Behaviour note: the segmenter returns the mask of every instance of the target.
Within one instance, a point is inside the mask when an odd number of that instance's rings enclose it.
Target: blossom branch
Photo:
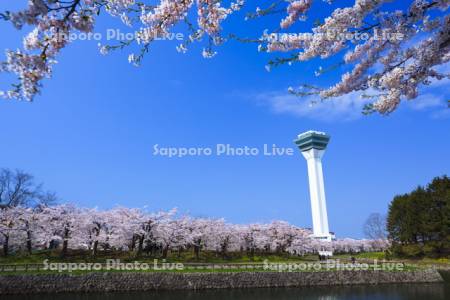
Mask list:
[[[243,0],[232,0],[226,5],[224,0],[160,0],[156,4],[149,1],[123,0],[30,0],[27,9],[15,13],[5,12],[0,14],[0,19],[10,21],[19,30],[26,24],[34,28],[24,39],[24,49],[6,52],[6,61],[0,64],[0,72],[15,74],[19,79],[10,91],[0,91],[0,95],[8,99],[24,99],[30,101],[40,92],[43,79],[50,77],[59,52],[71,42],[68,38],[69,34],[77,31],[88,33],[93,32],[96,16],[103,11],[114,17],[119,17],[123,23],[130,27],[139,26],[136,37],[128,41],[121,41],[116,45],[106,45],[99,48],[103,54],[115,49],[124,49],[133,44],[138,45],[139,51],[128,58],[131,63],[139,65],[156,39],[166,36],[176,24],[185,23],[190,34],[176,49],[184,53],[192,42],[201,42],[205,36],[205,46],[202,53],[208,59],[216,54],[215,48],[229,39],[247,43],[257,43],[259,51],[275,53],[282,52],[290,53],[287,57],[275,58],[269,61],[267,68],[320,58],[326,59],[348,50],[343,57],[344,63],[353,69],[349,72],[342,74],[340,81],[333,86],[319,89],[311,89],[311,93],[316,94],[322,99],[334,98],[353,92],[375,91],[376,96],[370,106],[376,111],[385,115],[395,110],[401,100],[418,98],[420,86],[429,84],[433,80],[448,80],[448,75],[437,72],[435,67],[448,63],[450,59],[449,17],[448,12],[450,0],[408,0],[410,5],[407,9],[393,11],[382,7],[389,0],[355,0],[352,6],[335,9],[331,15],[313,27],[312,32],[291,36],[282,32],[295,24],[304,20],[313,4],[313,0],[277,0],[265,9],[257,9],[255,14],[246,14],[249,19],[279,13],[283,7],[287,14],[280,20],[279,27],[270,34],[266,32],[259,38],[241,38],[235,33],[223,36],[222,24],[229,16],[243,7]],[[341,64],[317,71],[316,75],[338,69]],[[298,95],[307,94],[309,85],[302,85]],[[363,39],[345,39],[346,35],[368,37]],[[196,22],[187,21],[191,14],[196,14]],[[419,40],[413,47],[409,43],[414,37]],[[391,38],[393,34],[403,38]],[[382,68],[374,71],[376,65]],[[380,33],[384,36],[378,39]]]

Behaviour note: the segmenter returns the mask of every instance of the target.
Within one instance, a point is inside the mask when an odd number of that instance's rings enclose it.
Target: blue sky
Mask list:
[[[337,81],[339,73],[334,72],[318,78],[313,73],[322,62],[318,61],[282,67],[266,72],[264,68],[269,56],[257,53],[256,46],[231,42],[220,48],[218,56],[209,60],[201,58],[201,46],[196,46],[184,55],[176,52],[174,42],[155,44],[139,69],[127,63],[127,51],[100,56],[96,41],[74,43],[64,50],[54,70],[54,78],[45,81],[43,93],[32,103],[0,100],[0,124],[1,128],[0,167],[23,169],[31,173],[49,189],[56,191],[63,201],[90,207],[110,208],[118,204],[133,207],[148,206],[153,209],[167,209],[176,207],[195,216],[225,217],[228,221],[242,223],[282,219],[307,228],[311,223],[306,164],[298,150],[294,156],[272,157],[197,157],[169,158],[152,155],[154,144],[170,147],[214,147],[218,143],[261,148],[265,144],[275,144],[281,147],[292,147],[297,134],[310,129],[326,131],[332,138],[324,158],[324,170],[330,227],[339,236],[362,237],[362,223],[371,212],[386,212],[388,204],[394,195],[407,192],[419,184],[425,184],[435,176],[448,174],[450,169],[450,114],[445,102],[449,98],[448,83],[440,83],[424,90],[422,100],[406,104],[390,116],[362,116],[358,95],[349,95],[334,103],[325,103],[312,108],[305,102],[287,95],[286,87],[306,82],[324,85]],[[240,17],[232,17],[226,25],[227,31],[258,32],[275,25],[272,18],[262,22],[244,22]],[[22,35],[7,23],[0,23],[1,30],[0,49],[20,47]],[[105,33],[106,28],[118,25],[118,20],[102,17],[96,31]],[[18,3],[10,4],[1,3],[0,10],[17,7]]]

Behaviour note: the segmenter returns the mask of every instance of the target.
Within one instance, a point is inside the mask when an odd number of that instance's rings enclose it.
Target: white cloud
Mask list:
[[[412,100],[407,102],[408,103],[408,107],[414,110],[418,111],[445,107],[445,103],[442,97],[442,96],[435,94],[431,93],[427,93],[421,95],[415,99]]]
[[[261,104],[269,107],[274,113],[281,114],[289,114],[294,116],[322,121],[334,121],[338,120],[345,121],[354,120],[363,116],[362,112],[365,104],[371,102],[371,99],[361,98],[362,92],[353,92],[343,96],[322,101],[318,96],[299,97],[288,93],[286,89],[282,91],[271,91],[253,95],[252,98],[257,100]],[[431,84],[427,86],[422,86],[419,91],[420,95],[415,100],[402,100],[401,107],[409,110],[426,112],[433,118],[445,118],[450,117],[450,110],[448,101],[450,100],[450,79],[444,79],[442,80],[432,80]],[[450,73],[450,62],[436,68],[438,72],[446,74]],[[365,94],[376,94],[369,91]]]
[[[429,112],[431,117],[435,119],[450,118],[450,111],[449,104],[450,96],[449,92],[450,88],[450,80],[446,79],[441,80],[432,80],[431,84],[427,86],[422,86],[420,93],[421,93],[417,98],[410,101],[403,101],[407,103],[405,106],[412,110],[419,111],[424,111]],[[445,64],[438,67],[437,70],[443,73],[450,73],[450,64]]]
[[[371,99],[361,98],[361,92],[355,92],[336,98],[321,101],[318,96],[299,97],[288,93],[287,91],[273,91],[254,95],[252,98],[257,100],[259,104],[269,107],[271,111],[277,114],[287,114],[302,118],[324,121],[352,121],[364,116],[362,112],[365,104],[371,102]],[[446,118],[450,117],[450,108],[448,108],[448,93],[446,93],[446,88],[442,89],[440,83],[438,89],[434,84],[422,90],[422,94],[417,98],[409,101],[408,100],[402,101],[402,107],[408,110],[427,112],[433,118]]]
[[[256,96],[256,100],[263,105],[268,105],[273,112],[279,114],[290,114],[295,116],[323,121],[329,121],[342,120],[346,121],[356,119],[362,116],[362,111],[365,104],[369,102],[368,100],[360,97],[360,93],[354,92],[340,97],[322,101],[318,96],[299,97],[290,94],[286,91],[280,91],[276,92],[269,92],[260,94]]]
[[[446,74],[450,74],[450,62],[448,62],[442,65],[440,65],[435,68],[436,70],[436,71]]]
[[[433,112],[431,116],[435,119],[445,119],[450,118],[450,108],[448,108],[439,110]]]

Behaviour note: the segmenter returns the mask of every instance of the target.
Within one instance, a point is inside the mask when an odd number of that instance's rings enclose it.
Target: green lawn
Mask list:
[[[334,256],[334,258],[346,259],[350,259],[352,256],[356,258],[357,259],[377,259],[379,260],[386,259],[386,256],[384,252],[363,252],[365,253],[349,254],[339,254]]]
[[[211,252],[202,252],[198,260],[195,258],[192,252],[186,252],[179,253],[170,253],[164,262],[169,263],[183,263],[185,267],[183,270],[135,270],[131,271],[105,270],[74,271],[70,273],[76,275],[92,272],[236,272],[249,271],[253,272],[274,271],[262,269],[264,262],[272,263],[291,264],[308,263],[312,264],[318,262],[318,257],[315,255],[299,256],[281,255],[263,255],[261,254],[250,256],[240,253],[232,253],[226,258],[221,257]],[[136,261],[142,263],[147,263],[151,269],[156,258],[159,264],[164,261],[160,257],[144,256],[138,257],[129,253],[120,252],[112,253],[100,253],[95,259],[88,252],[70,252],[66,258],[62,259],[59,252],[42,251],[37,252],[32,255],[18,254],[12,255],[8,257],[0,257],[0,270],[2,265],[16,265],[19,269],[16,271],[0,271],[0,275],[27,274],[56,274],[61,272],[56,271],[42,270],[38,271],[34,270],[25,270],[25,265],[36,264],[42,265],[46,259],[50,263],[105,263],[107,259],[119,259],[121,263],[133,263]],[[450,267],[449,259],[427,259],[417,260],[394,259],[393,262],[401,262],[405,263],[405,270],[413,270],[427,268],[433,266],[437,266],[444,269]],[[350,263],[351,257],[355,258],[357,263],[373,263],[373,260],[378,260],[378,264],[385,259],[385,254],[381,252],[371,252],[373,253],[345,254],[334,255],[333,259],[338,260],[342,263]],[[259,265],[259,268],[247,268],[246,265]],[[215,264],[221,267],[213,269],[210,266]],[[311,270],[294,270],[295,272],[302,271],[318,271],[313,269]],[[334,271],[332,268],[325,271]],[[369,269],[373,269],[372,265]],[[62,273],[69,273],[66,271]]]
[[[111,252],[107,253],[101,252],[94,258],[89,253],[79,251],[70,253],[64,258],[61,257],[59,252],[45,251],[39,251],[31,255],[23,254],[16,254],[5,257],[0,257],[0,264],[34,264],[41,263],[46,259],[52,262],[105,262],[106,259],[119,259],[125,262],[132,262],[136,261],[145,262],[153,262],[154,259],[162,260],[162,256],[153,256],[144,254],[139,257],[133,254],[122,252]],[[192,252],[185,251],[180,254],[176,253],[170,253],[166,259],[167,262],[200,263],[237,263],[262,262],[266,260],[270,262],[277,262],[314,261],[318,260],[317,255],[296,256],[288,255],[256,255],[250,256],[245,254],[235,253],[228,254],[226,259],[211,252],[201,252],[199,259],[196,259]]]

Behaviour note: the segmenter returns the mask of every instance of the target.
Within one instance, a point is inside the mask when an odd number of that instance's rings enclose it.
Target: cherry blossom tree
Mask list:
[[[108,213],[106,212],[99,211],[96,209],[92,209],[83,212],[82,214],[84,215],[83,219],[85,222],[83,227],[85,228],[88,239],[88,248],[92,251],[92,255],[95,257],[97,255],[99,244],[103,244],[107,243],[107,233],[109,228],[108,219]]]
[[[166,258],[169,250],[174,250],[179,252],[188,245],[192,243],[191,237],[189,229],[189,218],[183,217],[178,219],[174,219],[168,218],[161,221],[158,225],[156,229],[155,237],[157,242],[161,245],[162,249],[162,257]]]
[[[17,225],[18,219],[17,221],[18,214],[15,209],[5,208],[0,208],[0,234],[2,238],[1,242],[3,246],[3,254],[5,257],[9,255],[10,240],[14,235],[19,233],[17,229]]]
[[[221,255],[224,259],[228,257],[228,252],[240,251],[243,248],[242,237],[243,232],[245,232],[245,227],[226,223],[224,219],[220,219],[210,222],[210,228],[212,234],[207,237],[205,249],[216,252],[217,255]]]
[[[188,228],[191,242],[194,252],[194,257],[198,260],[200,255],[200,251],[207,246],[208,237],[214,235],[214,232],[212,231],[213,227],[212,225],[214,221],[209,219],[200,218],[198,219],[192,219]]]
[[[143,229],[143,225],[145,222],[145,214],[139,209],[131,209],[124,207],[116,207],[109,213],[110,217],[110,225],[112,234],[108,239],[111,246],[117,249],[127,251],[133,251],[135,247],[137,236],[145,235],[145,231]]]
[[[136,236],[138,245],[137,250],[137,256],[139,256],[144,248],[145,247],[146,251],[154,253],[161,248],[163,254],[167,254],[167,252],[170,246],[170,239],[162,228],[164,228],[165,224],[167,225],[166,229],[171,227],[167,224],[171,221],[173,216],[177,213],[177,209],[173,209],[167,212],[164,211],[160,211],[156,213],[145,213],[144,219],[142,223],[141,221],[139,232]],[[167,247],[164,249],[164,245]]]
[[[315,253],[320,246],[316,241],[312,240],[310,236],[311,236],[312,232],[310,232],[306,235],[299,235],[295,237],[290,245],[286,250],[289,253],[293,255],[303,256],[310,253]]]
[[[33,242],[36,238],[40,228],[39,221],[39,214],[37,209],[29,208],[17,207],[13,209],[17,211],[17,219],[19,223],[18,229],[24,231],[26,238],[26,249],[28,254],[32,254],[33,247]]]
[[[66,257],[69,247],[75,248],[81,248],[81,245],[84,245],[84,239],[83,230],[80,228],[84,222],[82,216],[80,209],[72,205],[63,205],[53,206],[44,208],[42,212],[42,222],[48,226],[46,234],[50,243],[58,242],[62,242],[61,253],[61,257]]]
[[[268,233],[265,235],[268,235],[270,240],[270,248],[279,253],[289,252],[286,250],[290,248],[295,239],[297,239],[297,241],[310,235],[308,231],[293,226],[286,222],[282,221],[274,221],[268,225]]]
[[[31,28],[30,32],[25,36],[23,49],[6,51],[6,60],[0,65],[0,71],[15,74],[19,80],[11,88],[0,93],[4,98],[32,100],[40,92],[43,79],[52,76],[52,68],[61,50],[71,43],[70,34],[75,33],[92,33],[98,15],[104,12],[121,20],[125,24],[136,31],[135,38],[99,47],[102,54],[136,45],[139,50],[127,57],[132,64],[139,65],[153,42],[171,33],[177,25],[184,23],[189,36],[176,49],[181,52],[186,52],[192,42],[204,43],[203,56],[209,58],[216,55],[216,47],[231,39],[256,43],[261,52],[282,53],[267,64],[268,69],[286,63],[290,64],[319,58],[325,60],[331,57],[342,59],[341,65],[345,65],[341,80],[331,87],[300,84],[298,88],[288,88],[291,93],[301,96],[312,95],[321,100],[331,99],[350,93],[357,92],[370,101],[365,111],[386,114],[395,110],[403,99],[416,99],[422,88],[436,81],[449,79],[449,74],[442,70],[450,60],[450,33],[449,0],[405,0],[402,9],[391,9],[387,0],[355,0],[352,6],[335,8],[329,16],[314,25],[310,31],[293,34],[288,32],[307,18],[309,9],[319,9],[330,4],[334,1],[292,0],[275,2],[248,14],[246,19],[259,19],[271,14],[281,13],[279,27],[263,33],[256,33],[256,38],[239,38],[239,33],[225,34],[222,23],[233,13],[243,8],[244,0],[227,1],[213,0],[161,0],[156,2],[132,0],[28,0],[27,8],[17,12],[3,12],[0,18],[10,22],[18,29]],[[338,70],[335,64],[325,68],[319,67],[315,75],[319,75],[328,70]]]
[[[259,224],[252,224],[248,225],[240,226],[240,234],[243,242],[243,246],[245,250],[251,256],[253,256],[258,248],[262,229],[262,226]]]

